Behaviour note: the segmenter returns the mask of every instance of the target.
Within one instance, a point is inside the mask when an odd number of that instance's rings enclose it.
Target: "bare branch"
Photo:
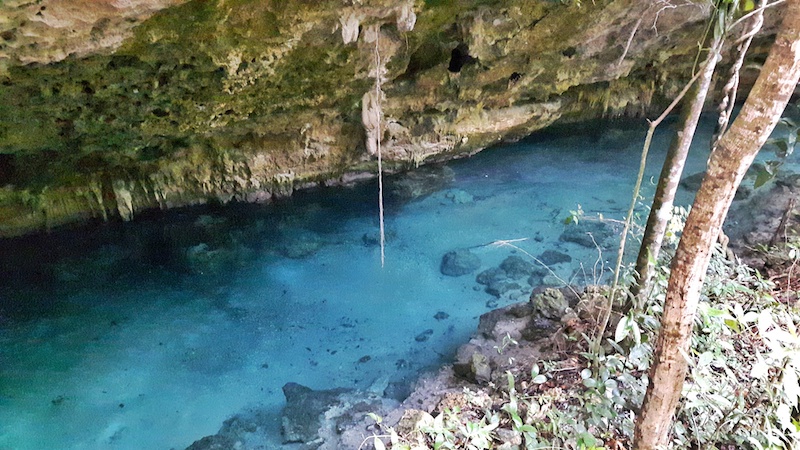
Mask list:
[[[644,16],[640,16],[633,28],[628,38],[623,52],[618,61],[616,65],[617,67],[621,66],[621,65],[625,58],[628,52],[633,39],[640,26]]]

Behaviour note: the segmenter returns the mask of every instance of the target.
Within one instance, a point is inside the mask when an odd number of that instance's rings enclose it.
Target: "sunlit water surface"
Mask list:
[[[141,215],[131,223],[103,225],[24,239],[0,241],[0,431],[0,449],[182,449],[203,436],[216,433],[225,419],[251,405],[267,408],[275,415],[270,435],[276,448],[281,442],[279,420],[285,382],[295,382],[317,389],[352,387],[365,389],[384,377],[399,385],[411,382],[420,372],[450,362],[457,346],[467,340],[482,313],[514,300],[489,296],[475,281],[475,274],[449,278],[439,272],[443,254],[456,248],[470,248],[482,259],[482,270],[495,266],[512,253],[537,255],[549,248],[570,255],[573,261],[558,270],[578,284],[598,278],[598,259],[607,269],[615,254],[558,240],[566,217],[580,205],[585,214],[621,220],[629,203],[645,129],[634,123],[595,123],[575,129],[562,128],[429,171],[439,175],[431,193],[411,199],[396,195],[388,197],[386,265],[381,269],[377,237],[377,190],[375,184],[307,191],[270,206],[231,205]],[[644,192],[650,194],[670,136],[668,126],[656,136]],[[703,170],[706,155],[699,149],[691,156],[687,175]],[[526,239],[514,243],[522,250],[485,244],[509,239]],[[408,176],[388,181],[388,190],[401,191]],[[701,149],[710,140],[708,125],[695,141]],[[679,202],[686,203],[691,193],[681,189]]]

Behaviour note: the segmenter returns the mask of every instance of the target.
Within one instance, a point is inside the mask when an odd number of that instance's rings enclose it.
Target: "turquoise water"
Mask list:
[[[204,436],[216,433],[225,419],[249,406],[265,407],[275,415],[270,435],[276,448],[280,443],[279,415],[284,402],[281,386],[292,381],[317,389],[349,386],[364,389],[387,379],[400,387],[408,384],[421,372],[448,362],[477,326],[478,317],[493,307],[527,299],[529,288],[496,299],[475,282],[476,273],[497,265],[509,255],[538,255],[550,248],[573,258],[553,268],[562,278],[581,283],[602,279],[615,255],[612,239],[602,251],[559,240],[565,218],[580,205],[586,214],[621,220],[629,203],[645,129],[641,124],[600,122],[535,135],[521,142],[489,149],[471,158],[424,170],[426,183],[412,183],[418,174],[388,179],[386,266],[381,269],[377,237],[377,196],[375,184],[308,190],[270,206],[232,205],[139,215],[133,222],[98,225],[0,243],[0,351],[0,449],[182,449]],[[440,274],[442,255],[457,248],[469,248],[481,258],[481,268],[469,275],[450,277]],[[657,175],[670,135],[668,126],[655,137],[648,178]],[[705,156],[701,150],[692,155],[686,174],[703,170]],[[710,138],[708,123],[695,141],[700,149]],[[486,244],[514,238],[519,249]],[[687,204],[692,194],[681,189],[679,202]],[[645,195],[653,191],[653,183],[645,180]]]

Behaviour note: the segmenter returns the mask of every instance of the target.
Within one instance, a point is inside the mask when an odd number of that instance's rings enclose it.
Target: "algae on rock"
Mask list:
[[[517,139],[557,121],[581,120],[606,115],[643,114],[669,96],[675,84],[688,77],[701,26],[710,9],[700,4],[665,10],[627,0],[583,2],[582,7],[555,1],[488,0],[390,2],[386,0],[299,2],[239,0],[215,1],[151,1],[146,12],[131,18],[136,27],[121,24],[130,12],[112,8],[92,15],[97,36],[119,36],[113,45],[103,39],[70,54],[76,43],[57,27],[40,27],[41,50],[23,44],[23,20],[40,20],[36,10],[15,1],[0,5],[0,14],[12,18],[0,24],[0,186],[0,236],[10,236],[86,219],[130,219],[137,211],[219,201],[265,201],[307,185],[345,183],[375,169],[376,160],[367,152],[361,120],[362,100],[376,74],[370,45],[357,37],[370,28],[380,35],[383,122],[380,136],[386,170],[395,171],[471,154],[501,140]],[[52,6],[42,15],[53,22],[64,9]],[[40,0],[42,6],[56,5],[56,0]],[[637,21],[656,25],[636,29]]]

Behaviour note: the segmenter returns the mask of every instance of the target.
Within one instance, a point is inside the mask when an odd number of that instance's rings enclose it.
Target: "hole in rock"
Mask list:
[[[460,72],[465,65],[471,64],[476,62],[476,58],[469,55],[468,45],[462,43],[451,51],[451,58],[447,69],[451,72],[456,73]]]
[[[12,154],[0,154],[0,186],[5,185],[11,183],[16,173],[15,161],[16,157]]]

